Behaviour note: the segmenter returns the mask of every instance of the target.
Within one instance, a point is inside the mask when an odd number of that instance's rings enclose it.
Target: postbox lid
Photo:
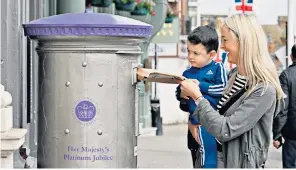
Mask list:
[[[35,20],[23,25],[25,36],[88,36],[121,36],[144,37],[150,37],[152,33],[152,26],[143,22],[122,16],[102,13],[67,13],[65,14],[57,15],[39,19]]]

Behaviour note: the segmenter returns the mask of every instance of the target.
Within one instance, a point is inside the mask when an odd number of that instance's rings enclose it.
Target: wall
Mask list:
[[[176,99],[175,95],[175,91],[177,86],[176,84],[164,84],[158,83],[157,86],[157,96],[160,100],[161,115],[163,119],[163,124],[165,124],[186,123],[188,119],[188,113],[184,112],[179,109],[179,103]],[[183,59],[179,59],[175,57],[162,57],[158,58],[158,70],[160,71],[172,73],[179,75],[182,75],[183,71],[187,68],[188,64],[188,61]],[[152,94],[154,94],[154,84],[152,87]],[[154,66],[154,59],[152,59],[152,63]]]
[[[282,16],[286,16],[287,14],[288,0],[254,0],[254,7],[258,18],[262,25],[263,24],[277,24],[277,16],[281,15]],[[234,13],[234,0],[201,0],[200,7],[200,12],[201,14],[212,15],[227,15],[233,13]]]
[[[0,39],[1,71],[1,82],[5,87],[12,95],[13,117],[13,128],[23,128],[30,129],[29,133],[26,136],[24,148],[31,148],[31,150],[36,150],[37,141],[36,130],[36,120],[34,122],[36,110],[30,109],[28,112],[27,108],[32,108],[31,104],[34,102],[29,100],[27,91],[28,77],[32,77],[32,71],[27,63],[28,59],[34,60],[35,52],[34,46],[27,46],[27,39],[24,35],[22,25],[26,23],[30,20],[34,20],[43,16],[43,0],[0,0]],[[14,168],[23,168],[23,163],[19,156],[18,152],[15,152],[14,161]],[[30,56],[26,53],[31,51],[34,51]],[[27,75],[28,68],[31,74]]]
[[[26,97],[23,91],[23,85],[26,81],[26,77],[19,73],[26,72],[26,66],[22,64],[26,62],[26,37],[22,37],[23,33],[21,24],[28,21],[28,14],[25,13],[26,1],[14,0],[1,0],[1,25],[0,31],[1,33],[1,52],[0,50],[1,58],[1,82],[13,96],[13,105],[14,119],[13,123],[14,127],[21,127],[23,124],[21,115],[26,112]]]

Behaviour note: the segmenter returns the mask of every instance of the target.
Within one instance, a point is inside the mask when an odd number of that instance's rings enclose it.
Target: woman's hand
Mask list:
[[[199,88],[199,82],[196,80],[191,79],[187,79],[185,80],[181,82],[180,81],[181,89],[182,96],[188,96],[194,99],[196,99],[200,97],[201,95],[202,97],[202,95]]]

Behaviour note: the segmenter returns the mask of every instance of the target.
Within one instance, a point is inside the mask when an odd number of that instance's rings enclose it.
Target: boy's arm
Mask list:
[[[221,96],[227,83],[227,78],[226,71],[222,63],[217,63],[218,65],[218,69],[216,73],[215,74],[216,79],[215,83],[211,83],[200,81],[200,88],[201,92],[212,96]]]
[[[185,98],[180,97],[181,93],[180,85],[178,85],[176,89],[176,97],[179,102],[180,100],[180,104],[179,106],[182,111],[186,112],[190,112],[190,108],[196,108],[196,104],[194,102],[193,105],[195,106],[191,106],[191,105],[188,99],[183,99]],[[193,114],[190,114],[189,117],[189,121],[190,121],[192,125],[198,125],[199,123],[199,122],[196,118],[191,115]],[[186,78],[188,78],[187,74],[186,76],[186,71],[184,71],[182,75],[183,76]]]
[[[190,121],[192,125],[199,125],[200,123],[195,116],[192,115],[194,114],[190,114],[189,117],[189,121]]]
[[[187,101],[188,101],[188,100],[181,97],[180,98],[181,92],[180,85],[178,85],[176,89],[175,96],[176,94],[176,98],[179,102],[180,100],[180,104],[179,106],[181,110],[185,112],[189,112],[189,109]],[[185,77],[185,70],[182,75],[183,76]]]

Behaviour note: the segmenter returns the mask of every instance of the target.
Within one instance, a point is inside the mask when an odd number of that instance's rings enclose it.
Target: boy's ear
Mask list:
[[[217,52],[213,50],[209,53],[211,61],[213,59],[214,59],[215,56],[217,56]]]

